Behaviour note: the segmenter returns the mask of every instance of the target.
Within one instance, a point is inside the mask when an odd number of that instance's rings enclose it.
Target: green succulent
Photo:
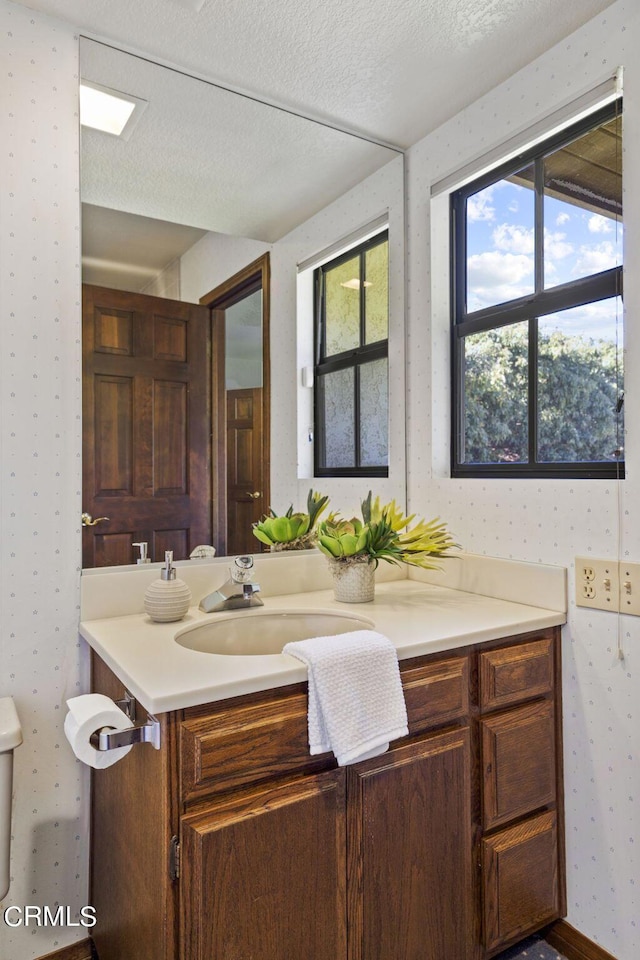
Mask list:
[[[370,492],[361,505],[363,520],[353,518],[349,521],[333,515],[318,525],[318,547],[330,558],[344,562],[371,561],[376,567],[380,560],[391,563],[404,563],[429,569],[436,569],[440,566],[437,560],[451,556],[447,551],[458,546],[453,540],[445,525],[437,519],[430,521],[421,520],[410,528],[415,515],[405,516],[394,500],[382,506],[378,497],[374,501]]]
[[[290,512],[282,516],[268,516],[253,525],[253,535],[265,545],[272,546],[279,543],[289,543],[306,535],[309,529],[309,516],[306,514]]]
[[[261,542],[270,547],[278,548],[283,545],[294,545],[298,548],[311,547],[315,542],[315,524],[320,514],[327,506],[329,498],[310,489],[307,500],[307,513],[293,511],[293,505],[290,506],[284,515],[277,515],[271,508],[268,515],[252,525],[253,535]]]
[[[356,517],[349,521],[342,519],[332,519],[331,517],[319,524],[318,531],[318,546],[324,553],[333,558],[337,559],[356,556],[367,552],[367,548],[369,533],[368,529]]]

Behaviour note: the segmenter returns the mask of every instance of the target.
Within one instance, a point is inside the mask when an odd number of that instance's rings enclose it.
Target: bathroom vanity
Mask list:
[[[152,696],[145,708],[155,707],[161,727],[161,750],[138,745],[121,762],[93,774],[91,901],[99,918],[93,933],[100,960],[293,960],[483,960],[565,914],[560,659],[560,613],[403,581],[385,585],[373,603],[357,610],[386,634],[401,633],[400,666],[409,718],[409,736],[394,742],[386,754],[340,769],[331,754],[312,757],[308,753],[306,685],[298,663],[287,657],[216,657],[188,651],[204,671],[216,672],[214,661],[284,661],[291,662],[289,677],[276,670],[255,691],[228,697],[218,686],[215,698],[160,711]],[[136,617],[124,617],[119,624],[86,624],[84,634],[93,646],[93,689],[118,700],[140,650],[122,670],[109,653],[109,630],[132,631],[121,647],[128,650],[136,631]],[[149,629],[138,617],[137,632]]]

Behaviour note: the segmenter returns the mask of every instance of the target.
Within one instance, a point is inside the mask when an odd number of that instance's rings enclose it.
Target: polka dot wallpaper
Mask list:
[[[637,53],[640,42],[640,12],[635,2],[616,2],[597,18],[412,148],[408,156],[408,391],[409,509],[445,518],[465,548],[475,553],[563,565],[569,569],[569,621],[564,633],[565,769],[569,922],[620,960],[634,960],[640,953],[638,886],[640,877],[636,842],[640,842],[638,736],[640,619],[577,608],[573,600],[575,555],[640,560],[640,518],[638,476],[640,469],[640,427],[632,415],[640,403],[640,332],[635,322],[640,266],[640,190],[640,78]],[[624,67],[625,358],[627,480],[621,481],[452,480],[448,476],[449,394],[447,198],[430,201],[430,185],[613,74],[620,64]],[[626,657],[616,658],[619,636]]]
[[[69,905],[74,914],[87,902],[88,773],[72,756],[61,731],[66,698],[87,688],[87,664],[77,639],[80,554],[81,473],[77,41],[71,28],[4,0],[0,0],[0,591],[0,695],[14,696],[26,738],[16,752],[15,807],[11,890],[3,904]],[[408,385],[409,493],[411,510],[445,518],[465,547],[477,553],[567,565],[571,596],[575,555],[640,558],[640,424],[627,414],[627,481],[616,482],[454,481],[446,477],[448,321],[441,299],[448,282],[448,261],[437,204],[429,205],[429,184],[511,135],[516,124],[532,123],[623,64],[625,89],[625,307],[628,320],[635,319],[640,273],[640,63],[640,14],[635,0],[618,0],[606,12],[410,150],[408,161]],[[621,960],[635,960],[639,952],[637,877],[639,769],[637,753],[640,620],[578,609],[571,603],[564,639],[565,756],[569,922]],[[354,191],[347,210],[337,204],[273,255],[294,264],[391,205],[392,216],[404,216],[396,189],[381,181],[379,198]],[[78,929],[9,928],[0,921],[0,957],[31,960],[85,935]],[[625,332],[627,411],[640,409],[640,333],[630,321]],[[292,399],[289,434],[283,430],[276,453],[287,472],[296,468],[289,439],[297,434]],[[282,353],[287,373],[296,367],[294,330]],[[392,297],[403,297],[402,273],[394,268]],[[393,352],[402,369],[405,344],[394,334]],[[394,417],[402,402],[401,382],[392,383]],[[402,445],[403,428],[393,431],[394,444]],[[299,493],[305,497],[309,482],[300,480]],[[626,659],[615,657],[619,639]],[[293,310],[293,292],[283,298]]]
[[[80,413],[78,128],[77,105],[77,41],[71,29],[24,8],[0,0],[0,157],[0,560],[0,695],[14,697],[24,733],[24,742],[15,752],[14,803],[11,885],[1,910],[10,905],[69,906],[73,917],[87,901],[88,823],[88,775],[69,750],[62,728],[66,699],[85,688],[77,635],[80,553]],[[76,928],[10,927],[0,920],[0,956],[12,960],[31,960],[81,936]]]

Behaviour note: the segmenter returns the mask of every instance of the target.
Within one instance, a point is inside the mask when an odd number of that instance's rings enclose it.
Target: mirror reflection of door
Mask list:
[[[210,408],[224,403],[223,384],[212,377],[212,336],[210,310],[204,306],[83,284],[83,509],[90,519],[83,519],[83,566],[90,567],[135,563],[135,542],[148,542],[148,555],[152,561],[163,560],[165,550],[173,550],[175,559],[185,559],[196,545],[215,543],[217,489],[224,486],[224,462],[211,461]]]
[[[226,487],[226,553],[233,555],[256,552],[259,546],[252,534],[252,525],[268,510],[270,497],[269,487],[270,467],[269,440],[270,398],[269,379],[269,308],[270,280],[269,255],[265,254],[199,300],[212,309],[214,324],[224,330],[225,354],[226,421],[219,424],[220,442],[224,442],[227,464]]]

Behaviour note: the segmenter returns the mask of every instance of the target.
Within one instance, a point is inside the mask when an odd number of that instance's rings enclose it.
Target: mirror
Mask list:
[[[187,557],[197,541],[217,544],[219,553],[226,549],[227,470],[220,471],[216,488],[216,456],[209,475],[200,477],[201,494],[191,493],[189,472],[198,456],[191,445],[192,430],[178,431],[173,416],[193,387],[170,388],[152,399],[166,414],[164,429],[151,426],[147,437],[136,414],[124,443],[110,447],[115,424],[139,401],[127,394],[126,354],[134,336],[122,298],[128,293],[180,302],[182,310],[205,302],[209,318],[220,313],[228,334],[208,344],[221,390],[206,397],[211,417],[207,431],[218,450],[226,450],[227,406],[242,368],[253,376],[262,398],[263,463],[269,463],[268,477],[247,489],[247,503],[258,516],[273,508],[303,508],[311,485],[329,494],[334,508],[354,512],[371,485],[383,497],[405,500],[404,405],[404,207],[403,159],[400,152],[307,119],[87,38],[81,38],[81,78],[93,86],[126,94],[139,103],[122,137],[81,126],[81,172],[83,284],[120,291],[91,334],[108,361],[101,388],[110,406],[95,429],[107,440],[106,452],[87,478],[91,498],[83,507],[94,521],[115,511],[118,496],[133,501],[141,484],[167,500],[171,491],[214,508],[209,537],[180,533],[176,511],[164,519],[163,536],[154,535],[148,549],[153,559],[161,559],[165,548]],[[302,387],[301,370],[313,356],[312,329],[313,303],[307,274],[298,270],[387,215],[390,238],[390,429],[389,478],[378,481],[356,478],[314,480],[308,466],[311,437],[308,387]],[[115,553],[104,552],[91,566],[136,561],[130,541],[143,539],[144,523],[132,520],[129,527],[107,533],[109,521],[84,530],[103,541],[120,539]],[[174,351],[181,360],[181,320],[165,309],[155,335],[165,360]],[[151,469],[142,465],[145,447],[152,447],[160,458]],[[232,523],[250,523],[250,509]],[[263,314],[256,319],[255,297],[259,296]],[[252,309],[243,310],[243,288]],[[234,375],[224,383],[224,367]],[[258,268],[263,279],[256,287]]]

